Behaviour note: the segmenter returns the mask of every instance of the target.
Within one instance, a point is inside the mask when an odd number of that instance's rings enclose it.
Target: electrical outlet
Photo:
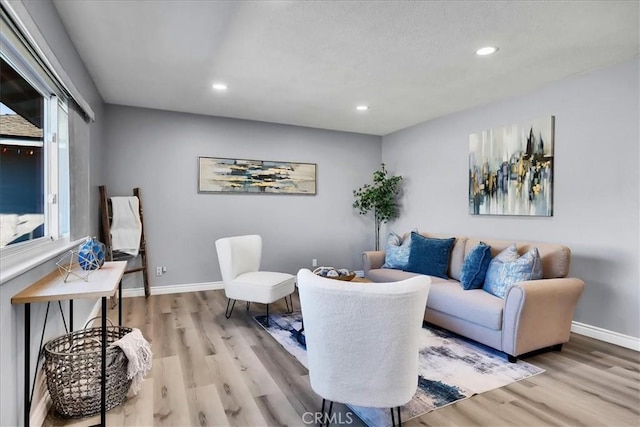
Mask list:
[[[157,266],[156,269],[156,276],[161,276],[163,273],[163,268],[161,266]]]
[[[318,265],[318,260],[316,259],[312,259],[312,267],[317,267]]]

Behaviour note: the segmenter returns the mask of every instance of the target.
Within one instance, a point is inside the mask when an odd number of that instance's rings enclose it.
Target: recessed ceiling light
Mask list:
[[[223,83],[214,83],[212,86],[212,87],[214,90],[223,91],[227,89],[227,85]]]
[[[355,108],[359,111],[365,111],[369,109],[369,106],[365,105],[360,105]]]
[[[476,53],[478,55],[483,56],[492,54],[498,51],[498,48],[493,46],[486,46],[488,47],[483,47],[477,50]]]

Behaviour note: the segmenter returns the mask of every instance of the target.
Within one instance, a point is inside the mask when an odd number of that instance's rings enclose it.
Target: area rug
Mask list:
[[[421,332],[420,343],[419,372],[418,389],[412,400],[401,408],[402,421],[406,421],[436,409],[487,391],[502,387],[512,383],[544,372],[544,370],[521,360],[516,363],[509,363],[505,354],[431,325],[424,324]],[[254,316],[255,320],[304,366],[308,367],[304,339],[299,339],[298,332],[302,325],[300,311],[289,314],[272,314],[269,318],[269,326],[265,326],[265,316]],[[366,408],[349,405],[352,411],[369,426],[374,427],[391,426],[390,409]]]

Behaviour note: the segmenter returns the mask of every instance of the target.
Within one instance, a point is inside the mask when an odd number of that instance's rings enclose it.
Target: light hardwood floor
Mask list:
[[[124,404],[108,412],[107,426],[303,426],[303,413],[318,411],[322,400],[310,389],[307,370],[251,319],[251,315],[264,313],[264,306],[252,304],[248,313],[244,304],[237,304],[230,320],[224,317],[226,301],[222,290],[123,299],[123,324],[140,329],[153,346],[154,367],[138,396],[130,396]],[[437,410],[407,422],[405,426],[640,426],[640,355],[636,352],[577,335],[573,335],[561,352],[550,352],[531,357],[526,360],[545,369],[545,373]],[[99,422],[99,416],[70,421],[49,413],[45,426],[88,426]],[[337,405],[342,420],[353,420],[352,426],[362,426],[358,418],[347,416],[348,407]],[[284,303],[280,302],[271,308],[272,312],[285,311]],[[117,320],[117,313],[110,309],[109,317]],[[294,306],[299,310],[299,303],[294,296]]]

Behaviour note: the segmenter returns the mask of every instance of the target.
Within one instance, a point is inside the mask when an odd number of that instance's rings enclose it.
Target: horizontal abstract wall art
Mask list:
[[[554,132],[555,117],[550,116],[525,123],[487,130],[470,135],[469,146],[469,213],[475,215],[553,216]]]
[[[316,164],[222,158],[206,157],[199,157],[198,192],[205,193],[236,193],[307,194],[312,195],[316,194]]]

